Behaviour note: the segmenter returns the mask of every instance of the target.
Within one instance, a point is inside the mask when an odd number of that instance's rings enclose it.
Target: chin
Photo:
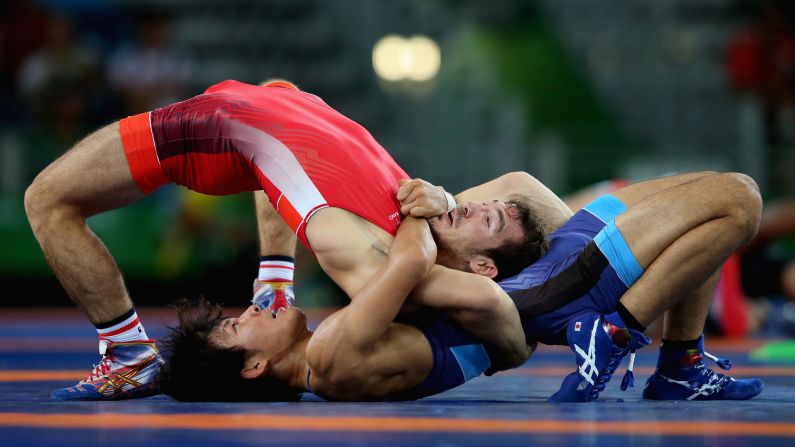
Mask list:
[[[286,308],[280,312],[284,314],[282,316],[290,320],[296,320],[300,324],[306,325],[307,318],[305,313],[299,308],[293,307]]]

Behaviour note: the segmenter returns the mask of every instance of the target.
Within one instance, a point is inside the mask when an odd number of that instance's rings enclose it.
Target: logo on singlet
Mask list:
[[[393,220],[398,219],[399,221],[400,216],[399,212],[392,213],[394,214],[389,215],[389,220]]]

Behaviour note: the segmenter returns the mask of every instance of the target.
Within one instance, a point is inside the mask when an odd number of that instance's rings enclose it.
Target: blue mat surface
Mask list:
[[[548,446],[669,446],[673,445],[760,446],[795,445],[795,364],[768,364],[751,362],[749,352],[765,340],[707,340],[709,351],[732,359],[735,377],[761,376],[766,388],[758,398],[741,402],[651,402],[641,400],[641,388],[656,360],[655,348],[640,350],[636,364],[636,388],[621,393],[618,380],[613,380],[597,402],[585,404],[549,404],[545,399],[556,390],[563,376],[574,368],[573,355],[565,349],[542,347],[524,367],[487,378],[483,376],[447,393],[413,402],[397,403],[329,403],[307,394],[300,403],[180,403],[163,396],[119,402],[58,402],[48,398],[52,390],[78,381],[98,359],[94,329],[77,311],[60,309],[44,310],[7,309],[0,311],[0,446],[164,446],[189,445],[198,447],[231,445],[340,446],[358,445],[391,446],[498,446],[521,445]],[[162,336],[165,324],[173,324],[169,310],[141,309],[140,313],[150,335]]]

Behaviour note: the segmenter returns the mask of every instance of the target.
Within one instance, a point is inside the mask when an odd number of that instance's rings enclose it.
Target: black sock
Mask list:
[[[638,321],[626,308],[623,303],[619,302],[617,307],[617,311],[619,315],[628,328],[635,330],[639,332],[644,333],[647,328],[638,322]]]
[[[684,350],[697,349],[698,345],[699,339],[680,341],[675,341],[667,340],[663,338],[661,345],[661,349],[672,350]]]
[[[126,312],[118,317],[106,322],[98,323],[93,325],[99,330],[108,328],[118,324],[124,321],[133,316],[135,312],[134,308],[132,308]]]

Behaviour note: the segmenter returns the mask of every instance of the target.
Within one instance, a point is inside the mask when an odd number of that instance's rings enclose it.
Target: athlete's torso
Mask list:
[[[514,302],[522,320],[522,325],[528,342],[537,341],[547,344],[565,344],[565,328],[568,321],[581,313],[592,312],[611,313],[629,286],[623,282],[602,247],[600,237],[609,222],[626,209],[618,200],[611,196],[603,196],[576,213],[572,218],[550,236],[550,249],[544,256],[515,276],[502,281],[498,284],[505,290]],[[620,260],[614,264],[622,265]]]
[[[153,112],[153,131],[164,170],[171,180],[202,193],[213,194],[230,194],[247,190],[264,189],[273,205],[305,244],[310,245],[305,236],[306,224],[318,209],[333,207],[346,210],[377,226],[389,234],[394,235],[400,222],[399,205],[395,197],[399,179],[408,176],[365,129],[333,109],[314,95],[288,88],[255,86],[229,80],[208,88],[204,94]],[[224,155],[233,152],[239,156]]]
[[[458,386],[473,378],[481,375],[491,364],[484,346],[474,339],[450,318],[443,314],[431,310],[427,315],[416,318],[408,317],[412,324],[392,323],[371,353],[357,368],[361,374],[343,383],[333,383],[322,377],[312,376],[312,391],[329,400],[412,400],[440,393]]]

